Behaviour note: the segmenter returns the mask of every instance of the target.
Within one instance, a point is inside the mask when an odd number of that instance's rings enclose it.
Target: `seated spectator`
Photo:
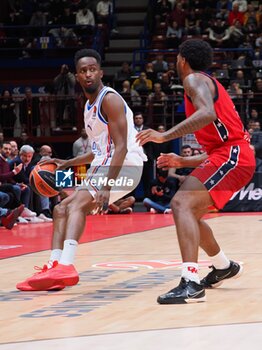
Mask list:
[[[80,137],[73,143],[73,150],[72,148],[73,157],[74,157],[87,153],[91,152],[91,146],[85,128],[82,128]]]
[[[14,125],[16,120],[15,105],[14,101],[11,94],[9,90],[3,90],[2,94],[2,98],[0,100],[0,128],[1,130],[5,130],[5,134],[8,138],[13,136]]]
[[[108,24],[110,29],[113,34],[117,34],[118,33],[117,26],[117,20],[116,16],[113,11],[113,5],[112,1],[106,0],[102,0],[97,3],[96,10],[97,22],[100,23],[104,23]]]
[[[79,29],[78,27],[77,32],[77,34],[81,36],[83,42],[87,42],[88,40],[88,35],[92,35],[94,32],[95,22],[95,18],[93,12],[85,5],[84,5],[80,8],[76,14],[76,25],[82,25],[83,27]]]
[[[146,97],[148,94],[152,89],[152,81],[148,79],[147,80],[147,76],[145,72],[141,72],[139,76],[139,78],[135,79],[132,85],[132,89],[136,90],[142,98],[142,101],[145,102],[146,98]]]
[[[170,168],[167,175],[175,179],[176,189],[177,190],[182,185],[186,178],[194,169],[192,168],[181,168],[175,169],[177,168]],[[184,157],[188,157],[193,155],[193,151],[191,146],[189,145],[183,145],[181,149],[181,156]]]
[[[244,14],[244,26],[248,33],[254,33],[257,31],[258,27],[258,22],[256,12],[253,4],[248,4],[247,9],[247,10]]]
[[[237,4],[238,6],[238,8],[239,12],[244,13],[247,11],[247,1],[245,0],[234,0],[232,4],[232,5],[234,9],[234,5]]]
[[[176,186],[172,178],[168,177],[168,172],[158,169],[156,179],[153,180],[150,185],[151,186],[150,191],[151,192],[150,196],[144,199],[143,203],[146,208],[152,213],[171,213],[170,206],[170,202],[176,191]]]
[[[120,70],[117,71],[114,77],[114,85],[117,90],[121,88],[122,84],[125,80],[130,80],[133,73],[131,68],[128,62],[123,62]]]
[[[229,33],[230,37],[229,40],[230,47],[237,48],[243,43],[245,36],[245,31],[243,26],[239,20],[237,18],[229,28]]]
[[[158,78],[160,78],[161,74],[159,76],[158,72],[159,73],[167,72],[168,70],[168,64],[165,60],[164,62],[164,58],[163,54],[157,54],[155,60],[152,61],[153,65],[153,69],[155,73],[156,73]]]
[[[29,199],[30,195],[30,189],[25,185],[21,183],[20,184],[15,181],[15,176],[19,174],[22,170],[22,164],[16,164],[15,162],[12,171],[7,160],[11,153],[11,146],[9,142],[5,142],[1,145],[0,162],[0,191],[4,192],[4,193],[8,194],[9,198],[7,205],[8,208],[13,209],[18,207],[21,205],[22,195],[24,200]],[[28,215],[27,210],[25,207],[22,215]]]
[[[21,200],[25,207],[26,213],[22,216],[33,223],[39,223],[45,221],[37,217],[36,218],[36,213],[30,210],[29,210],[32,191],[29,184],[29,177],[32,170],[34,166],[32,160],[34,153],[34,149],[28,145],[23,145],[20,150],[19,155],[10,162],[10,168],[15,170],[15,166],[22,164],[22,168],[20,172],[14,176],[16,182],[21,184],[30,190],[26,194],[26,197],[24,191],[22,191],[21,196]]]
[[[63,27],[53,28],[48,31],[48,32],[54,39],[54,40],[56,47],[60,48],[64,48],[68,46],[76,46],[78,43],[78,38],[76,34],[73,29],[74,28],[69,28],[62,26]]]
[[[108,208],[107,214],[129,214],[133,212],[133,210],[132,208],[135,202],[135,198],[132,196],[127,196],[125,197],[120,199],[110,205],[109,206],[109,210]]]
[[[216,18],[216,19],[207,30],[209,34],[208,38],[210,42],[213,47],[227,47],[230,36],[229,28],[226,26],[225,22],[223,22],[221,18]]]
[[[141,106],[141,98],[139,94],[136,90],[132,89],[131,90],[130,82],[127,80],[125,80],[122,84],[122,89],[120,92],[121,95],[125,100],[131,108],[134,107]]]
[[[154,8],[154,19],[158,22],[166,22],[167,18],[170,13],[172,9],[172,4],[167,0],[160,0],[156,2],[156,4]]]
[[[151,81],[155,81],[157,78],[157,74],[154,70],[153,63],[151,62],[147,62],[145,66],[145,72],[147,76],[147,78],[151,80]]]
[[[186,35],[191,35],[195,36],[200,35],[201,31],[200,24],[200,18],[199,11],[195,11],[197,10],[195,8],[191,8],[187,13],[185,24],[185,31]]]
[[[11,140],[10,142],[11,148],[11,153],[9,157],[8,156],[8,161],[10,161],[16,157],[17,157],[18,153],[19,153],[18,148],[17,142],[15,140]]]
[[[158,143],[152,143],[152,148],[153,152],[154,160],[157,161],[157,159],[160,155],[162,153],[171,153],[172,151],[172,141],[166,141],[168,142]],[[164,125],[160,124],[157,128],[157,131],[162,133],[166,131],[166,127]]]
[[[232,10],[229,12],[228,21],[229,26],[232,26],[237,18],[243,26],[244,23],[244,16],[243,12],[240,12],[239,9],[239,5],[235,0],[232,6]]]
[[[70,7],[66,4],[64,8],[63,9],[63,13],[58,17],[57,24],[66,25],[72,25],[76,23],[76,18],[75,14],[71,12]]]
[[[146,105],[147,105],[150,113],[152,113],[153,117],[159,117],[159,115],[161,119],[164,119],[166,114],[166,104],[167,98],[166,94],[162,91],[161,84],[159,83],[155,83],[153,93],[149,94]]]
[[[259,129],[260,124],[258,124],[257,128],[253,130],[251,137],[251,144],[254,148],[255,153],[255,157],[260,159],[261,161],[262,159],[262,132],[260,127]]]
[[[177,22],[179,27],[181,28],[185,28],[186,15],[186,11],[183,8],[183,4],[180,2],[176,2],[173,9],[169,15],[167,19],[167,23],[169,24],[175,21]]]
[[[178,27],[178,23],[175,21],[174,22],[173,20],[172,25],[168,26],[166,34],[166,38],[167,48],[172,48],[172,49],[176,48],[180,45],[182,37],[182,32],[181,28]]]

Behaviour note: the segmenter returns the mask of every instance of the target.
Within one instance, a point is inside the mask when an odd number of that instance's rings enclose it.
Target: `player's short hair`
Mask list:
[[[76,66],[79,60],[84,57],[92,57],[96,59],[97,63],[101,66],[101,58],[100,54],[96,51],[92,49],[80,49],[82,50],[78,50],[75,54],[74,59],[75,66]]]
[[[213,57],[213,51],[211,47],[207,42],[200,39],[191,39],[184,41],[179,47],[179,52],[181,56],[185,58],[185,59],[193,70],[201,70],[203,71],[207,69],[212,65]]]

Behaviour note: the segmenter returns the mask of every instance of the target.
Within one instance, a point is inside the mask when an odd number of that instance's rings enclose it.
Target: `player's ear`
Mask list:
[[[100,70],[100,78],[102,79],[104,75],[104,71],[102,70]]]

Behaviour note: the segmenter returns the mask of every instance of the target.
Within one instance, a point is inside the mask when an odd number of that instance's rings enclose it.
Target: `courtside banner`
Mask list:
[[[230,200],[222,210],[224,212],[262,212],[262,172],[256,172],[253,177],[251,181],[232,196]]]

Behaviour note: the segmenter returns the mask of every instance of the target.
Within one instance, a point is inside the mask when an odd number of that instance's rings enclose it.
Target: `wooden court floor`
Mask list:
[[[0,349],[77,349],[108,350],[203,349],[262,349],[262,213],[251,214],[246,213],[242,215],[220,215],[207,219],[223,249],[230,258],[243,263],[244,273],[239,279],[227,281],[219,288],[207,291],[207,303],[180,305],[157,305],[156,300],[157,296],[176,286],[180,275],[180,257],[174,225],[79,245],[76,266],[81,275],[79,285],[57,292],[20,292],[15,289],[16,283],[29,276],[34,265],[42,265],[49,258],[49,250],[0,260],[1,279],[0,296]],[[202,277],[208,272],[209,260],[201,250],[199,257]]]

